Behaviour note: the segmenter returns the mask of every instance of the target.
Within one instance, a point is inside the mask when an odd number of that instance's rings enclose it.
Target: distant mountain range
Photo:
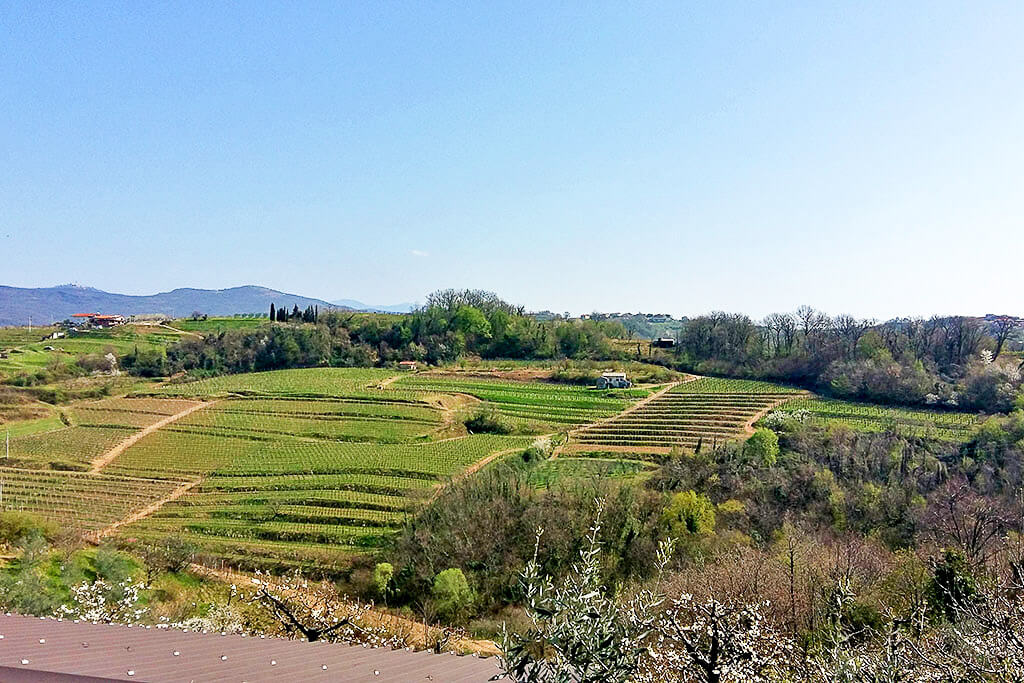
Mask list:
[[[173,317],[186,317],[197,311],[213,316],[268,312],[271,303],[289,308],[297,305],[301,310],[310,305],[317,306],[322,310],[343,308],[352,309],[357,308],[252,285],[219,290],[183,288],[147,296],[138,296],[110,293],[93,288],[75,285],[64,285],[46,288],[19,288],[0,285],[0,325],[24,325],[30,322],[41,325],[62,320],[76,313],[101,313],[126,315],[163,314]]]
[[[405,303],[389,305],[369,305],[359,301],[350,299],[341,299],[330,302],[333,304],[340,307],[363,311],[387,313],[407,313],[417,308],[417,305],[412,303]]]

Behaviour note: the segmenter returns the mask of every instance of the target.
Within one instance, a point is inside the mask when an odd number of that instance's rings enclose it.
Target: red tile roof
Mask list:
[[[267,681],[403,682],[408,681],[485,682],[498,672],[496,660],[469,656],[439,655],[325,643],[187,632],[149,627],[97,624],[11,615],[0,616],[0,681],[52,681],[56,683],[113,680],[162,682]]]

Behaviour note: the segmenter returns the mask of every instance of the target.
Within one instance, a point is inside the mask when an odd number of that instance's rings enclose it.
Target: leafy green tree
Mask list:
[[[744,451],[746,455],[758,461],[764,465],[770,467],[776,464],[779,451],[779,442],[777,434],[770,429],[764,428],[758,428],[748,439],[744,446]]]
[[[394,568],[392,564],[385,562],[376,564],[373,574],[374,586],[378,595],[385,600],[390,591],[390,587],[394,574]]]
[[[662,522],[668,529],[670,536],[677,538],[684,538],[690,536],[706,536],[714,533],[715,523],[715,511],[713,503],[705,496],[692,490],[688,490],[674,495],[662,515]]]
[[[446,619],[454,619],[466,611],[475,599],[474,594],[462,570],[457,568],[449,568],[439,573],[434,580],[432,590],[432,596],[439,614]]]
[[[8,544],[15,544],[30,536],[37,535],[51,540],[58,532],[56,525],[52,522],[28,513],[17,511],[5,511],[0,513],[0,542]]]
[[[18,544],[21,554],[12,564],[8,571],[0,572],[0,605],[6,609],[37,616],[50,616],[61,602],[51,591],[46,571],[49,547],[41,534],[35,531],[23,537]]]
[[[486,338],[490,338],[491,334],[491,324],[480,310],[471,306],[462,306],[457,311],[452,321],[452,329],[465,335],[467,339]]]

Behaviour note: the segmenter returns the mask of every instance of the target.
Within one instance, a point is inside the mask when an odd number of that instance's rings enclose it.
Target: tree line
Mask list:
[[[301,311],[295,306],[290,313],[274,307],[272,319],[280,323],[254,329],[232,330],[183,340],[168,347],[162,373],[233,373],[286,368],[329,366],[341,367],[386,365],[402,360],[416,360],[438,365],[465,357],[533,359],[605,359],[625,356],[611,341],[627,335],[621,324],[604,321],[558,320],[541,322],[528,315],[521,306],[511,305],[492,293],[478,290],[441,290],[430,295],[422,308],[403,316],[336,311],[320,312],[314,307]],[[143,367],[135,356],[123,368],[130,370]],[[147,372],[153,370],[146,357]]]
[[[300,311],[297,305],[293,305],[293,309],[289,312],[286,307],[275,307],[275,303],[270,303],[269,320],[279,322],[292,322],[315,323],[317,322],[319,314],[318,306],[310,305],[307,308]]]
[[[758,323],[746,315],[717,312],[690,319],[683,323],[675,349],[657,353],[661,362],[698,373],[768,379],[795,384],[843,398],[912,405],[925,405],[991,412],[1007,412],[1020,394],[1022,363],[1005,353],[1007,341],[1018,326],[1014,318],[1003,317],[990,324],[966,316],[938,316],[927,319],[896,319],[881,323],[842,315],[831,317],[806,305],[793,313],[774,313]]]

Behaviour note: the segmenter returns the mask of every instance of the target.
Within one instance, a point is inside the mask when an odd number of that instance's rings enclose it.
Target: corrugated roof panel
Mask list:
[[[418,681],[485,682],[498,672],[496,660],[468,656],[440,655],[368,647],[215,634],[187,633],[179,630],[86,623],[12,615],[0,617],[0,680],[25,681],[36,679],[20,675],[25,672],[37,672],[37,679],[57,681],[97,679],[154,682],[205,681],[249,681],[308,681],[379,682]]]

